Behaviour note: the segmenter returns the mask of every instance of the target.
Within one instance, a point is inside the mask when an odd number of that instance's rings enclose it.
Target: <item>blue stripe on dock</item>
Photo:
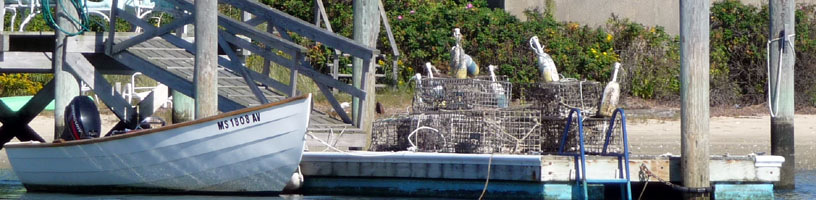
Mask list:
[[[775,198],[773,191],[773,184],[715,184],[714,199],[747,199],[758,200],[767,199],[771,200]]]
[[[401,179],[379,178],[346,178],[324,177],[306,177],[301,191],[308,195],[326,195],[385,196],[392,197],[396,196],[415,197],[454,198],[466,198],[471,199],[479,197],[485,185],[485,181],[430,179]],[[544,183],[509,181],[490,181],[485,196],[486,198],[507,199],[574,199],[572,194],[577,194],[573,184],[569,183]],[[601,195],[603,199],[603,185],[599,187],[591,187],[591,194]]]

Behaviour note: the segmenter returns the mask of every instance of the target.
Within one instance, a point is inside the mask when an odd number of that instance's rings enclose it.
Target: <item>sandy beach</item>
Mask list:
[[[710,120],[710,151],[712,155],[722,155],[726,154],[737,155],[743,155],[751,153],[763,153],[770,154],[770,116],[752,116],[750,117],[715,117]],[[632,154],[645,154],[656,155],[668,153],[680,155],[680,128],[682,123],[678,120],[660,120],[650,119],[631,122],[627,125]],[[794,121],[795,133],[796,169],[816,169],[816,154],[813,153],[816,146],[816,115],[796,115]]]
[[[710,123],[710,133],[711,155],[718,155],[729,154],[734,155],[740,155],[763,152],[770,155],[770,116],[751,116],[749,117],[712,117]],[[629,119],[628,129],[632,154],[649,155],[657,155],[669,153],[676,155],[680,155],[680,121],[673,119],[660,120],[656,119]],[[816,155],[813,150],[816,145],[816,115],[796,115],[795,122],[796,164],[798,169],[816,169]],[[53,139],[53,114],[42,114],[31,122],[30,126],[49,142]],[[114,115],[108,114],[103,114],[103,130],[106,132],[118,121]],[[4,149],[0,153],[0,168],[10,168]],[[360,137],[345,137],[349,138],[362,138]]]

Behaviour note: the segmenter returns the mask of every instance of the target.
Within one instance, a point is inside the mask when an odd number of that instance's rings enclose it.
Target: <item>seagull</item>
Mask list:
[[[429,62],[426,62],[425,65],[426,71],[428,74],[429,78],[434,78],[434,75],[433,75],[435,67]]]

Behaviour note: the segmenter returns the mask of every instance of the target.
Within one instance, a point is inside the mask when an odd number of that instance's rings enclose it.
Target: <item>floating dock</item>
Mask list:
[[[305,178],[301,191],[308,195],[356,195],[454,198],[478,198],[485,189],[484,196],[490,198],[553,199],[572,199],[577,197],[576,166],[577,162],[573,156],[539,155],[462,154],[442,153],[393,152],[305,152],[301,164],[301,172]],[[713,196],[721,198],[732,198],[773,199],[773,182],[778,181],[780,167],[784,160],[781,156],[711,156],[711,180],[716,188]],[[632,156],[630,161],[632,182],[636,183],[645,181],[638,178],[643,171],[638,167],[644,165],[655,175],[662,179],[677,183],[681,182],[680,156]],[[615,179],[618,171],[617,158],[589,156],[587,162],[587,179]],[[594,185],[590,190],[590,198],[603,198],[605,193],[603,185]],[[662,185],[654,179],[648,179],[655,185]]]

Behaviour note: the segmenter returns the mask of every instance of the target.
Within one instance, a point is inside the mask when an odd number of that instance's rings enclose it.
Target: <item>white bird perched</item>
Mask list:
[[[409,81],[411,80],[415,80],[416,82],[416,87],[419,88],[421,87],[421,81],[422,77],[420,73],[417,73],[409,79]]]
[[[430,71],[433,73],[438,75],[441,74],[439,69],[438,69],[433,65],[429,62],[426,62],[426,67],[430,67]]]
[[[455,39],[455,45],[451,51],[451,60],[450,62],[452,75],[457,78],[462,79],[466,78],[469,72],[473,76],[478,75],[478,65],[473,61],[472,57],[466,54],[463,49],[461,44],[462,36],[459,28],[455,28],[453,36]]]
[[[616,108],[619,100],[620,94],[620,89],[616,79],[617,79],[618,72],[621,64],[616,62],[614,66],[613,76],[611,80],[604,89],[602,98],[599,106],[598,107],[599,109],[597,115],[599,116],[610,117]]]
[[[425,64],[426,70],[428,73],[430,79],[428,84],[432,87],[432,95],[434,98],[441,99],[444,95],[444,89],[442,85],[438,82],[433,80],[434,76],[433,75],[434,71],[439,72],[435,68],[430,62],[426,62]]]
[[[426,70],[429,76],[429,78],[434,78],[433,74],[434,72],[435,67],[429,62],[426,62],[425,65]]]
[[[494,71],[496,67],[497,66],[491,65],[488,66],[489,69],[491,80],[494,83],[491,83],[491,88],[496,96],[497,100],[497,103],[498,107],[502,108],[506,108],[508,105],[507,98],[505,95],[505,91],[502,85],[497,82],[496,76]]]
[[[559,76],[554,62],[552,58],[548,54],[544,52],[542,45],[540,44],[537,36],[533,36],[530,40],[530,46],[538,56],[538,67],[541,75],[544,82],[550,82],[559,80]]]

